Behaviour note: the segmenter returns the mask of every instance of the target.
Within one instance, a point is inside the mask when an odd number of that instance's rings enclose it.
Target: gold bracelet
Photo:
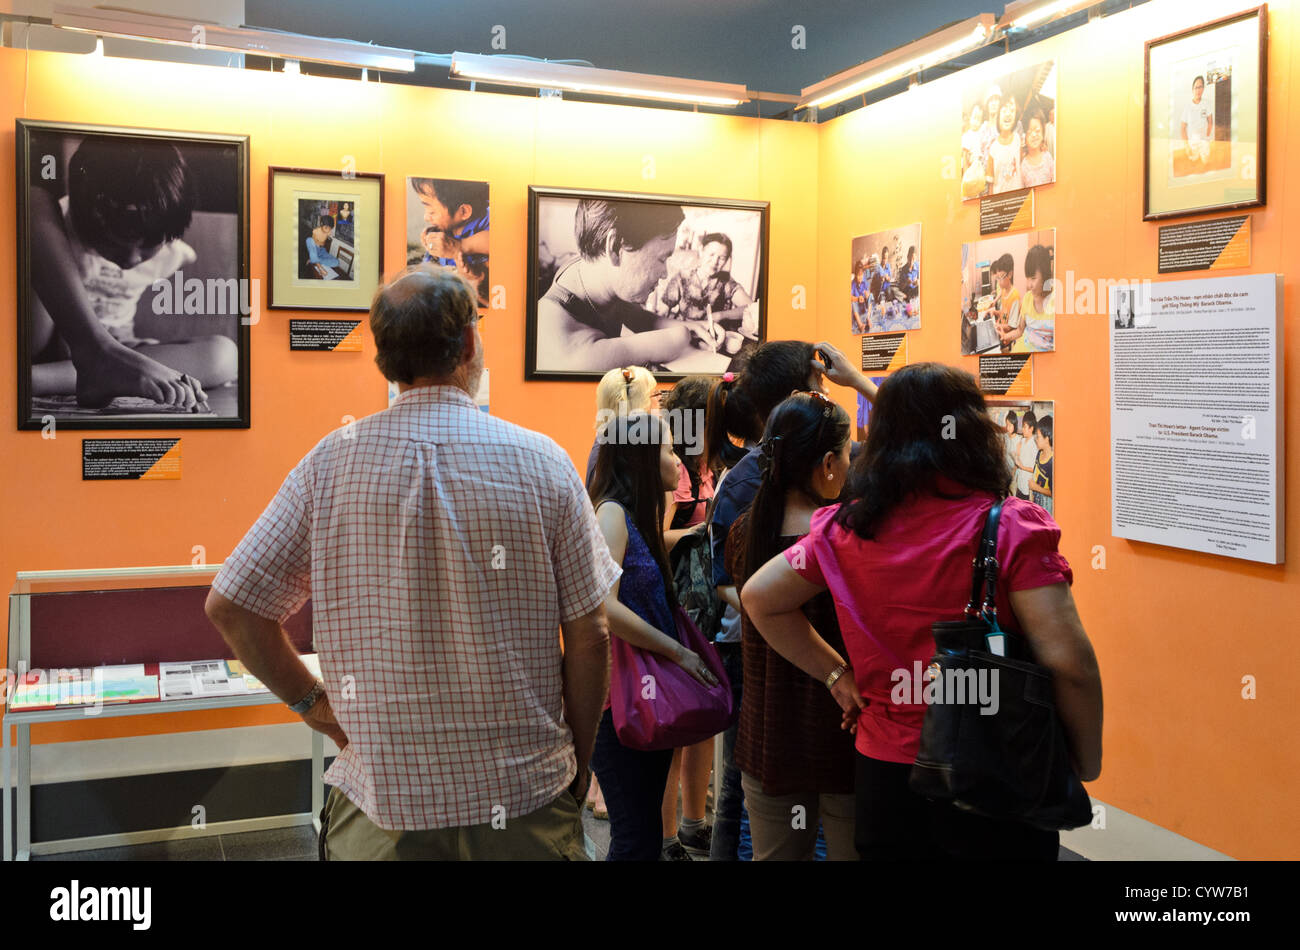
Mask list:
[[[849,670],[849,667],[842,663],[828,675],[824,682],[828,690],[832,689],[834,685],[843,674]]]

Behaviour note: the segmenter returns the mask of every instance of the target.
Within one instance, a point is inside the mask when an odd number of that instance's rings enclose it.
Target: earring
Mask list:
[[[827,476],[828,481],[834,479],[834,477],[833,473],[829,473]]]

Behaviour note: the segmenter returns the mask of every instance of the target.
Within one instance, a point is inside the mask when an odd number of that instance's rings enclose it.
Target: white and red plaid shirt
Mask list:
[[[391,407],[329,434],[293,469],[264,513],[226,561],[213,586],[219,594],[260,616],[282,622],[312,597],[314,642],[330,702],[349,743],[324,776],[381,828],[408,830],[469,826],[530,813],[554,800],[577,774],[572,734],[562,717],[562,661],[558,624],[594,612],[620,576],[571,461],[551,439],[487,415],[461,389],[417,387],[400,394]]]

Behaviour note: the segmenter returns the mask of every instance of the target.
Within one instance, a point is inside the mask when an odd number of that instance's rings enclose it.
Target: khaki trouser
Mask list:
[[[332,787],[321,817],[320,852],[322,860],[526,860],[530,861],[557,860],[588,861],[579,804],[568,790],[564,790],[553,802],[527,815],[505,819],[503,828],[490,823],[473,826],[417,831],[385,830],[376,825],[345,795]]]
[[[854,842],[855,816],[855,796],[851,794],[820,794],[813,792],[780,796],[769,796],[763,792],[761,780],[743,772],[741,780],[748,814],[755,861],[811,861],[814,857],[819,819],[826,839],[828,861],[858,861],[859,857]]]

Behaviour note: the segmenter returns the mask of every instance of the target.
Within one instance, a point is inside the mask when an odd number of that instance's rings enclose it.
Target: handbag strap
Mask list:
[[[996,583],[998,564],[996,555],[998,527],[1004,500],[999,498],[988,511],[972,564],[972,582],[971,595],[965,611],[968,616],[983,616],[996,622]]]

